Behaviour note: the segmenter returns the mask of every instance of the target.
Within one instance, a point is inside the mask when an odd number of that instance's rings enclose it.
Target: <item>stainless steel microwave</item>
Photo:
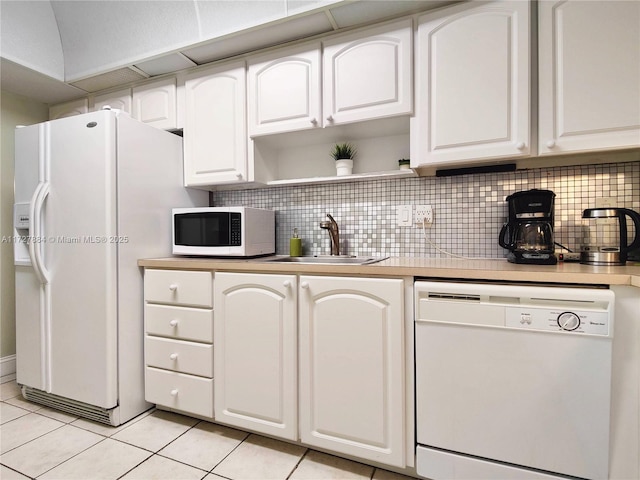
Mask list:
[[[243,207],[199,207],[195,208],[176,208],[172,210],[172,230],[173,242],[172,253],[178,255],[215,256],[246,257],[264,255],[275,253],[275,212],[271,210]]]

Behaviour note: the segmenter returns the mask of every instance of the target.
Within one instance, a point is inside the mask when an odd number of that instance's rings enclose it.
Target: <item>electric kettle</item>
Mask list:
[[[625,265],[629,251],[640,247],[640,214],[632,210],[624,208],[591,208],[583,211],[582,218],[594,220],[595,224],[591,226],[588,236],[583,244],[579,263],[591,265]],[[630,218],[634,226],[634,239],[628,243],[627,221],[626,217]],[[614,219],[612,224],[603,219]]]

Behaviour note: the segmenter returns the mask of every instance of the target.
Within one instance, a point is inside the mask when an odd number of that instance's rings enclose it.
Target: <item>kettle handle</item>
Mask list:
[[[511,238],[511,235],[509,227],[509,223],[505,223],[502,227],[500,232],[498,242],[499,240],[499,245],[503,248],[508,249],[512,249],[513,247],[513,242]],[[508,235],[509,239],[509,243],[505,243],[505,235]]]
[[[620,249],[621,253],[625,253],[640,248],[640,214],[631,209],[623,208],[618,208],[619,212],[620,228],[620,242],[621,244]],[[631,218],[633,222],[635,230],[635,236],[630,245],[626,245],[627,239],[627,229],[625,215]]]

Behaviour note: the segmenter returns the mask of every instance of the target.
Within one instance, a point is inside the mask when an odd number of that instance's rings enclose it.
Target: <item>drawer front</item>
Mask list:
[[[213,272],[146,269],[144,279],[144,296],[146,302],[170,304],[212,308],[212,284]]]
[[[147,334],[186,340],[191,340],[206,343],[213,343],[213,311],[209,309],[170,306],[157,304],[145,304],[145,330]]]
[[[213,377],[213,346],[177,340],[172,340],[155,337],[145,336],[145,364],[150,366],[195,375],[211,378]]]
[[[206,417],[213,419],[213,380],[194,376],[147,367],[145,371],[145,399],[149,402],[159,405]]]

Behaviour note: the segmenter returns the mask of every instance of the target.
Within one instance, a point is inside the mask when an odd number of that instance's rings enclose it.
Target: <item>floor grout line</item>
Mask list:
[[[290,478],[297,469],[300,464],[303,460],[308,454],[310,450],[310,449],[307,448],[294,467],[285,480],[289,480]]]
[[[105,443],[108,438],[119,443],[145,452],[146,458],[111,480],[120,480],[155,457],[161,457],[154,462],[167,460],[194,469],[194,477],[197,472],[202,474],[198,479],[205,480],[209,475],[214,475],[223,479],[232,480],[236,479],[213,472],[245,443],[253,436],[266,438],[287,444],[301,446],[304,450],[301,455],[283,480],[291,480],[303,461],[307,460],[310,453],[316,451],[306,446],[294,443],[253,432],[248,432],[228,425],[211,422],[201,419],[196,419],[196,423],[190,426],[167,443],[155,450],[112,437],[118,433],[124,431],[155,412],[162,410],[155,409],[145,412],[135,419],[130,425],[113,432],[97,429],[98,431],[91,430],[88,425],[82,424],[78,425],[73,422],[80,420],[86,420],[82,417],[77,417],[70,420],[63,420],[41,413],[42,407],[37,410],[30,410],[21,406],[14,405],[6,401],[21,396],[19,394],[0,401],[0,406],[11,406],[24,411],[24,415],[13,418],[0,426],[0,435],[3,427],[30,414],[34,414],[59,423],[55,428],[12,448],[3,454],[8,453],[35,441],[68,425],[76,430],[81,430],[98,436],[96,443],[83,448],[38,475],[38,478],[67,463],[91,449]],[[242,433],[238,439],[238,443],[231,448],[226,454],[209,469],[190,464],[186,461],[171,457],[161,453],[167,447],[205,423],[210,423],[235,430]],[[354,460],[350,460],[372,468],[370,475],[366,478],[373,480],[376,476],[376,472],[383,469]],[[3,463],[0,455],[0,463],[2,467],[31,479],[32,477]],[[191,418],[176,412],[169,412],[182,417]],[[51,448],[50,444],[43,443],[44,448]],[[338,455],[327,453],[325,454],[343,458]],[[30,404],[38,406],[40,404],[32,403]],[[70,434],[74,430],[69,430]]]

